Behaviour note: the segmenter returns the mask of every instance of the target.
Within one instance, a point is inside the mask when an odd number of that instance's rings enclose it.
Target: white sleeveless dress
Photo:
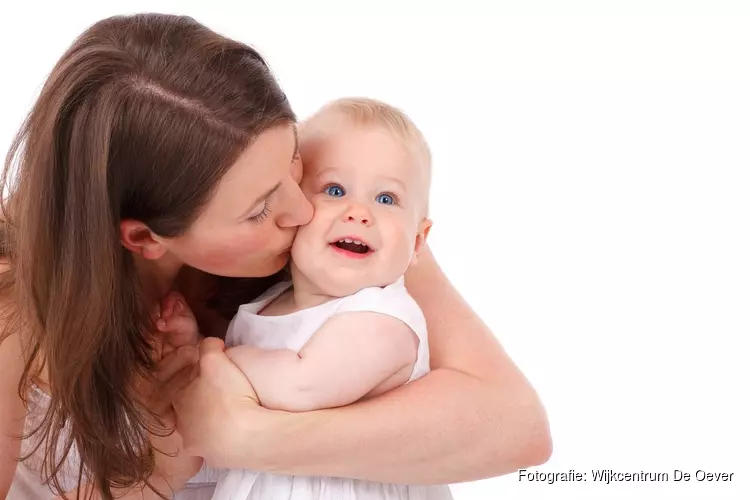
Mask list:
[[[407,383],[419,378],[429,372],[429,352],[426,323],[420,308],[408,293],[401,278],[396,282],[384,288],[376,287],[364,289],[353,295],[333,300],[318,306],[282,316],[262,316],[258,313],[291,286],[290,282],[279,283],[252,303],[241,306],[229,326],[226,337],[226,346],[247,345],[267,350],[280,349],[290,349],[298,352],[321,326],[335,314],[358,311],[375,312],[395,317],[407,324],[419,338],[418,354],[410,377]],[[449,486],[427,486],[386,484],[343,478],[292,476],[270,474],[238,469],[232,469],[221,472],[213,500],[442,500],[452,499]]]

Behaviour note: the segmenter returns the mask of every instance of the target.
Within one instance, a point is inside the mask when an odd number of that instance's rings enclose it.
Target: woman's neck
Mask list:
[[[160,304],[163,298],[171,291],[177,291],[182,295],[197,321],[202,335],[223,338],[228,322],[225,318],[207,306],[207,301],[214,290],[217,277],[191,267],[166,256],[160,259],[150,261],[136,255],[136,265],[139,272],[145,293],[153,304]]]
[[[134,254],[135,266],[143,289],[150,301],[158,302],[173,289],[175,282],[183,264],[172,257],[167,255],[159,259],[153,260],[145,259],[139,255]]]

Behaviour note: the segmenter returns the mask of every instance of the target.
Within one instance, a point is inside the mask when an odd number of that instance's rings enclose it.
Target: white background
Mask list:
[[[582,499],[680,498],[747,499],[750,486],[747,337],[750,327],[750,1],[494,2],[497,12],[468,0],[443,5],[412,2],[298,2],[242,1],[162,2],[150,0],[91,4],[69,1],[47,6],[35,1],[2,8],[0,148],[4,151],[57,58],[88,24],[111,14],[150,10],[187,13],[216,30],[256,46],[267,57],[301,118],[329,99],[345,95],[370,95],[403,107],[424,131],[435,153],[431,245],[451,279],[495,333],[538,390],[549,412],[555,450],[540,472],[588,471],[588,483],[520,483],[517,474],[453,487],[456,499],[504,498],[513,499],[575,497]],[[735,472],[732,483],[625,483],[605,485],[592,482],[591,469],[658,472],[689,471]]]

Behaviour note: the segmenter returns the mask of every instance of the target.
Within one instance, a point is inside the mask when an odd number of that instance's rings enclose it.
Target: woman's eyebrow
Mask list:
[[[294,150],[291,161],[294,162],[297,157],[298,157],[299,151],[299,139],[298,130],[296,125],[293,126],[294,142]]]

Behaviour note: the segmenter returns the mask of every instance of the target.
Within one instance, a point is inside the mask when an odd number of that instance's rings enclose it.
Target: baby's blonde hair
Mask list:
[[[424,168],[427,192],[429,193],[431,178],[431,152],[427,142],[422,133],[408,115],[399,108],[376,99],[364,97],[344,97],[329,102],[301,124],[300,132],[304,133],[311,128],[314,129],[315,122],[321,117],[333,112],[338,112],[351,119],[354,124],[367,126],[372,125],[378,125],[386,127],[397,139],[403,141],[405,145],[413,151],[417,160]]]

